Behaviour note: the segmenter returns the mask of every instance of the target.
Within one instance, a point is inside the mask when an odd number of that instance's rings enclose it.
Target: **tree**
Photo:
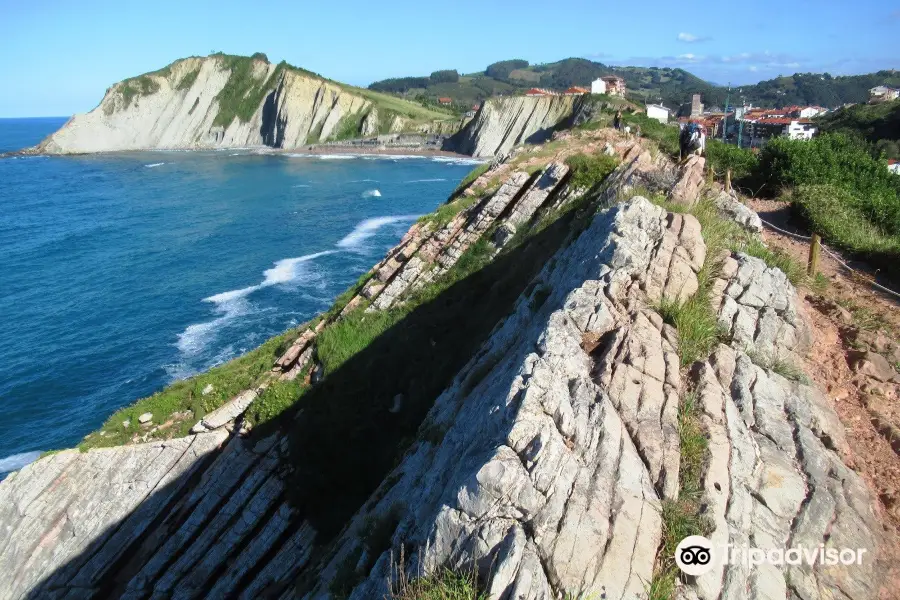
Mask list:
[[[438,83],[455,83],[459,81],[459,73],[454,69],[450,70],[441,70],[432,72],[429,78],[431,83],[435,84]]]
[[[494,78],[503,80],[507,79],[512,71],[518,69],[523,69],[529,67],[529,62],[522,59],[510,59],[512,60],[499,61],[488,66],[485,71],[485,74]]]

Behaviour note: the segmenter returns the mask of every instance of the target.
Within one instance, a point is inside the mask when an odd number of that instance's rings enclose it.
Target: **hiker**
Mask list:
[[[703,155],[705,148],[706,135],[704,126],[694,121],[690,121],[686,125],[682,127],[679,138],[680,160],[686,159],[689,154]]]
[[[613,123],[613,125],[616,130],[621,130],[622,122],[621,115],[621,111],[617,110],[614,116]]]

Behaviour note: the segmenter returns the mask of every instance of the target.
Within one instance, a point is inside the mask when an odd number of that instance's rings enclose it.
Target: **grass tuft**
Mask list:
[[[709,356],[712,351],[722,338],[722,333],[715,314],[710,306],[708,294],[699,292],[686,301],[681,301],[663,297],[655,308],[663,318],[665,322],[675,327],[678,333],[678,350],[681,366],[685,367]]]
[[[677,501],[664,500],[662,504],[662,531],[663,539],[658,556],[656,571],[647,589],[648,600],[670,600],[675,598],[675,589],[679,571],[674,559],[678,543],[686,537],[693,535],[708,535],[711,530],[711,524],[702,514],[702,476],[709,452],[708,441],[701,422],[701,414],[695,391],[684,395],[681,401],[678,420],[681,461],[679,478],[680,492]]]

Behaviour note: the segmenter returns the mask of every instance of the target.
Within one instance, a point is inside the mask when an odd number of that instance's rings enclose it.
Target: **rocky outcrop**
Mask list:
[[[528,142],[542,142],[549,138],[554,128],[571,117],[577,96],[553,96],[535,97],[517,96],[487,99],[469,124],[449,141],[448,149],[478,157],[492,156],[505,153],[518,144]]]
[[[359,125],[352,133],[362,136],[377,134],[379,121],[377,101],[350,88],[284,64],[276,65],[263,60],[214,55],[180,60],[162,70],[118,83],[110,88],[99,105],[89,113],[75,115],[58,131],[39,144],[33,151],[56,154],[152,149],[182,149],[265,146],[277,148],[295,148],[310,143],[334,139],[339,134],[347,136],[347,126]],[[433,124],[416,122],[395,114],[389,128],[391,132],[428,130]],[[441,117],[410,103],[411,111]],[[236,114],[245,110],[246,102],[257,103],[248,114]],[[458,121],[452,119],[451,129],[458,126]]]
[[[665,509],[682,495],[681,413],[694,398],[709,446],[701,479],[703,508],[713,544],[741,548],[866,548],[870,554],[861,565],[748,566],[745,562],[717,563],[711,571],[678,586],[678,599],[781,598],[867,600],[877,598],[879,527],[866,486],[843,461],[849,443],[832,408],[817,389],[779,374],[776,361],[799,360],[812,340],[793,287],[782,272],[748,255],[708,256],[700,224],[692,215],[670,213],[628,189],[675,179],[674,169],[636,144],[624,149],[624,161],[582,207],[583,224],[548,262],[476,353],[435,401],[405,456],[335,538],[324,540],[290,501],[284,440],[277,434],[248,436],[238,417],[263,383],[202,419],[197,430],[218,428],[177,440],[45,457],[0,483],[0,524],[9,534],[0,544],[0,561],[10,582],[0,598],[43,597],[208,598],[381,598],[400,567],[417,576],[444,568],[477,569],[493,600],[555,599],[567,594],[621,600],[642,598],[660,565]],[[381,310],[404,302],[409,291],[451,268],[467,248],[506,226],[523,230],[544,210],[571,202],[564,165],[556,163],[539,173],[510,170],[497,191],[462,210],[447,224],[417,223],[371,272],[367,283],[341,312],[303,332],[276,362],[264,383],[294,377],[314,363],[317,333],[351,309]],[[687,300],[700,290],[700,273],[710,259],[723,264],[709,294],[725,339],[710,356],[688,367],[680,363],[680,333],[656,310],[661,298]],[[398,394],[388,412],[403,415],[403,396]],[[397,566],[401,546],[410,560]]]

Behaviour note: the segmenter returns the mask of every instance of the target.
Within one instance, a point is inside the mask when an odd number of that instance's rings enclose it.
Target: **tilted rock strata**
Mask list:
[[[542,142],[549,138],[552,131],[556,126],[570,118],[577,100],[576,96],[552,96],[538,97],[516,96],[503,98],[492,98],[485,101],[475,116],[466,127],[450,140],[453,150],[478,157],[494,156],[507,153],[516,145],[527,142]]]
[[[370,100],[335,83],[292,69],[277,70],[277,65],[259,60],[253,60],[251,74],[256,86],[265,88],[261,103],[245,123],[236,117],[224,125],[215,123],[221,108],[217,96],[227,86],[231,73],[224,58],[211,56],[206,58],[190,58],[174,62],[165,74],[146,74],[139,79],[151,80],[158,90],[147,94],[125,92],[126,81],[111,86],[98,107],[88,113],[75,115],[59,130],[41,142],[35,151],[52,154],[83,153],[128,150],[212,148],[267,146],[279,148],[297,148],[311,141],[325,141],[334,137],[343,118],[360,118],[361,136],[370,133],[378,126],[377,114]],[[390,126],[392,132],[406,130],[407,123],[398,117]]]
[[[668,225],[665,212],[641,198],[603,214],[538,279],[532,297],[522,297],[513,313],[437,401],[426,426],[446,431],[438,447],[422,441],[395,473],[400,479],[371,512],[357,517],[343,546],[324,573],[326,581],[359,543],[355,529],[401,501],[406,508],[394,539],[421,550],[422,565],[429,570],[442,565],[464,565],[473,559],[485,566],[494,564],[491,593],[517,598],[555,598],[554,590],[605,589],[608,598],[637,597],[651,577],[661,529],[658,468],[651,474],[635,444],[626,421],[598,380],[592,355],[583,346],[586,338],[624,330],[629,341],[647,333],[642,324],[632,325],[629,314],[643,295],[635,281],[646,275]],[[381,597],[389,563],[387,553],[374,559],[375,566],[351,598]],[[620,393],[619,402],[630,406],[638,429],[638,397]],[[646,340],[662,353],[658,318]],[[668,462],[677,482],[677,452],[666,456]],[[628,358],[635,364],[643,364],[637,345]],[[658,397],[646,403],[665,402],[661,380]],[[655,374],[656,358],[649,358],[647,369]]]

